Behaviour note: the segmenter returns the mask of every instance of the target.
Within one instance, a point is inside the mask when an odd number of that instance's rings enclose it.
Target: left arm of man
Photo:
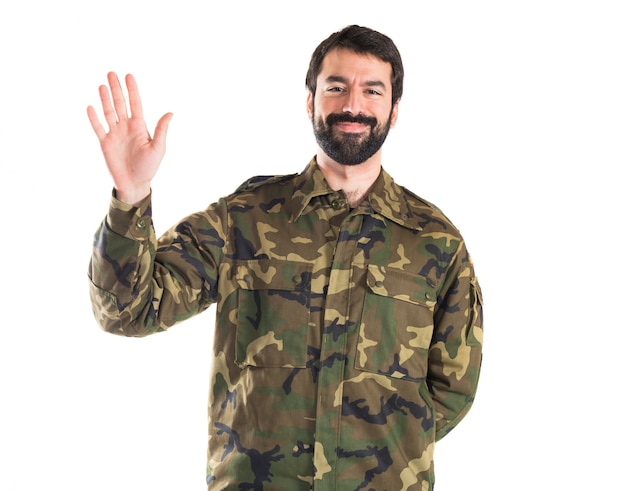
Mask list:
[[[451,263],[438,298],[435,313],[435,327],[429,354],[429,363],[427,383],[436,410],[436,440],[441,439],[461,421],[470,409],[476,392],[482,360],[482,341],[483,327],[482,294],[468,253],[462,241],[458,251]]]

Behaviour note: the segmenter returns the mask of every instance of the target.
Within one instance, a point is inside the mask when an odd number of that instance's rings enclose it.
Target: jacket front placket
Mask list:
[[[337,477],[337,450],[339,443],[341,424],[341,412],[342,390],[345,373],[345,367],[348,356],[347,351],[348,336],[347,332],[349,308],[351,299],[352,267],[363,216],[350,214],[346,204],[346,215],[340,226],[336,236],[336,244],[330,271],[327,295],[325,303],[321,341],[315,440],[314,464],[316,471],[314,486],[315,491],[336,489]],[[337,206],[337,201],[332,201],[332,205]]]

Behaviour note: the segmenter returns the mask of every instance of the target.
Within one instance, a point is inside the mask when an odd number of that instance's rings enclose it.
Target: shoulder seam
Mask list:
[[[248,179],[241,184],[235,191],[235,193],[253,190],[266,184],[269,184],[282,182],[292,178],[298,174],[287,174],[285,175],[264,175],[254,176]]]

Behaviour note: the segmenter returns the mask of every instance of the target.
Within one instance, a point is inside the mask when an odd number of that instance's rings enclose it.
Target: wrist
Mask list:
[[[147,197],[150,195],[151,191],[150,185],[149,185],[134,189],[123,189],[115,188],[115,196],[118,200],[130,205],[136,206]]]

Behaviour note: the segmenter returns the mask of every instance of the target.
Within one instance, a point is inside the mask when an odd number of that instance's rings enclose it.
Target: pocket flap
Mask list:
[[[384,266],[368,265],[367,284],[370,290],[375,294],[433,308],[436,303],[436,292],[433,285],[429,284],[429,280],[422,276],[396,269],[388,268]]]

